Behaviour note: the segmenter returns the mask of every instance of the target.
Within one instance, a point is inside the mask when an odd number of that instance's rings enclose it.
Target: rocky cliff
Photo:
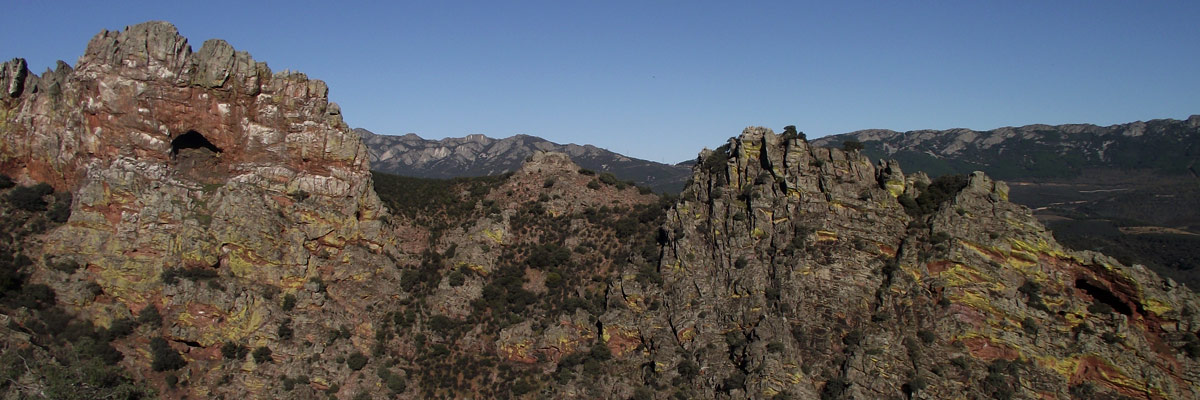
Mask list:
[[[962,181],[928,181],[923,175],[905,176],[894,162],[873,165],[860,154],[815,147],[796,139],[784,140],[764,129],[750,129],[706,159],[680,203],[669,213],[661,269],[664,285],[647,287],[621,282],[621,292],[665,301],[655,317],[623,318],[636,324],[640,336],[661,350],[642,355],[647,361],[680,367],[689,359],[706,372],[689,378],[695,394],[766,398],[785,392],[801,397],[898,398],[1060,398],[1110,395],[1137,398],[1196,398],[1197,363],[1181,352],[1197,330],[1195,294],[1138,266],[1128,267],[1097,253],[1068,251],[1057,244],[1026,208],[1007,202],[1008,186],[977,173]]]
[[[528,157],[541,150],[568,154],[573,162],[592,170],[612,173],[619,179],[632,181],[639,185],[651,188],[658,192],[679,193],[688,175],[686,167],[664,164],[632,158],[590,145],[558,144],[534,136],[520,135],[498,139],[481,135],[435,140],[424,139],[414,134],[399,136],[375,135],[363,129],[355,129],[362,135],[371,155],[371,165],[374,170],[407,176],[437,178],[497,175],[517,170]]]
[[[25,250],[39,262],[30,279],[50,285],[61,304],[102,326],[148,314],[161,315],[163,323],[115,346],[126,354],[124,363],[147,379],[163,375],[151,371],[147,340],[160,337],[192,363],[181,374],[195,396],[258,391],[273,384],[260,369],[291,368],[288,364],[248,363],[227,367],[241,372],[234,388],[218,384],[222,344],[269,348],[281,362],[302,351],[299,346],[284,347],[276,327],[289,323],[298,337],[317,335],[318,326],[343,322],[359,327],[350,316],[362,312],[359,286],[370,284],[389,239],[383,232],[385,212],[371,186],[367,152],[359,137],[344,125],[337,105],[328,101],[326,84],[297,73],[277,73],[221,40],[209,40],[196,53],[170,23],[152,22],[96,35],[73,69],[64,63],[40,76],[30,74],[20,58],[3,64],[0,80],[6,89],[0,101],[0,170],[22,182],[41,181],[75,194],[68,222],[45,236],[43,248]],[[280,311],[286,295],[304,312],[285,320]],[[67,273],[43,266],[70,262],[83,267]]]

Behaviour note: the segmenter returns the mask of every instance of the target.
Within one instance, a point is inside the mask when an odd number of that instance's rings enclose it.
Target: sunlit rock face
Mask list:
[[[337,105],[328,101],[326,84],[299,73],[274,73],[263,63],[219,40],[208,40],[197,52],[166,22],[151,22],[95,35],[73,69],[64,63],[40,76],[29,73],[23,60],[6,61],[0,69],[0,136],[0,170],[22,181],[43,181],[75,194],[69,223],[47,236],[44,251],[48,259],[70,259],[86,266],[86,279],[96,281],[101,291],[96,297],[71,295],[71,282],[50,282],[64,299],[102,325],[113,319],[141,314],[148,307],[157,307],[165,319],[164,333],[189,360],[218,360],[220,344],[229,341],[255,346],[277,342],[279,293],[292,295],[311,312],[297,314],[292,324],[300,334],[314,324],[349,323],[359,304],[340,300],[363,295],[353,282],[368,282],[390,244],[381,232],[385,212],[372,188],[367,153],[358,135],[346,127]],[[165,285],[164,270],[207,270],[222,277],[220,286],[187,281]],[[144,366],[149,362],[129,351],[128,364]],[[279,346],[276,356],[294,351]],[[265,379],[251,375],[246,385]]]
[[[769,398],[785,393],[795,398],[1059,398],[1121,395],[1133,398],[1196,398],[1198,365],[1184,349],[1200,327],[1196,294],[1139,266],[1124,266],[1103,254],[1066,250],[1033,218],[1029,209],[1007,201],[1008,187],[979,173],[953,180],[931,182],[922,173],[906,177],[894,162],[873,163],[858,153],[810,146],[806,141],[778,136],[764,128],[749,128],[727,146],[705,154],[681,200],[668,215],[661,263],[662,285],[626,280],[614,284],[609,296],[632,304],[601,315],[613,352],[638,363],[661,365],[666,376],[679,376],[700,397]],[[652,311],[643,305],[661,301]]]

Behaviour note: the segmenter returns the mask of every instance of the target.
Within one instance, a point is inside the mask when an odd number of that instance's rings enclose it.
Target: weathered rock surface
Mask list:
[[[664,307],[650,314],[608,313],[600,321],[632,330],[651,351],[633,355],[673,375],[685,360],[694,360],[702,372],[692,378],[691,389],[700,396],[769,398],[783,392],[804,398],[832,395],[859,398],[941,398],[972,397],[1067,398],[1086,393],[1113,393],[1134,398],[1196,398],[1200,393],[1195,376],[1200,366],[1180,350],[1197,328],[1196,295],[1138,266],[1128,267],[1097,253],[1068,251],[1057,244],[1026,208],[1007,202],[1007,186],[976,173],[963,188],[929,214],[909,215],[899,199],[912,200],[926,186],[903,176],[895,164],[874,166],[859,154],[808,146],[804,141],[783,141],[768,130],[754,127],[729,144],[727,163],[720,149],[706,171],[702,165],[666,225],[672,236],[662,251],[662,287],[621,284],[618,292],[663,299]]]
[[[166,321],[162,332],[191,362],[189,391],[200,397],[251,392],[265,396],[269,376],[255,370],[298,367],[285,362],[273,367],[247,363],[235,386],[217,384],[222,375],[206,369],[220,364],[220,346],[227,342],[272,348],[280,361],[315,350],[277,338],[282,295],[294,296],[301,312],[292,324],[298,336],[323,337],[329,325],[361,323],[351,316],[362,311],[364,290],[355,286],[377,282],[374,267],[391,244],[383,229],[385,212],[371,187],[367,152],[359,137],[344,124],[335,105],[328,101],[326,84],[297,73],[277,73],[221,40],[210,40],[196,53],[169,23],[151,22],[95,35],[73,70],[63,64],[39,77],[26,71],[23,59],[4,63],[0,79],[7,89],[0,100],[0,170],[22,181],[43,181],[76,193],[69,222],[47,236],[44,253],[57,260],[72,260],[86,267],[80,273],[96,283],[102,292],[95,300],[71,305],[102,325],[156,308]],[[220,278],[209,285],[183,278],[177,284],[163,283],[170,271],[205,271]],[[144,371],[150,361],[137,350],[145,341],[127,343],[126,364]],[[319,367],[308,374],[325,379],[345,379],[336,372],[321,375]],[[319,291],[308,287],[310,282],[323,282]]]

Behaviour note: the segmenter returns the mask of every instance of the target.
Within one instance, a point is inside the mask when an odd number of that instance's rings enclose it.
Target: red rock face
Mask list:
[[[63,63],[39,77],[29,72],[23,59],[0,64],[0,171],[24,183],[42,181],[73,193],[70,220],[43,236],[44,248],[26,251],[73,261],[84,267],[76,278],[94,283],[99,296],[61,305],[101,325],[119,318],[133,318],[152,306],[163,317],[163,326],[141,335],[165,337],[196,372],[193,396],[212,398],[214,391],[239,398],[260,389],[224,386],[201,372],[222,364],[219,348],[224,343],[264,345],[278,342],[277,327],[289,323],[299,337],[343,326],[361,326],[366,284],[395,278],[378,272],[391,245],[380,220],[386,214],[373,190],[365,147],[341,119],[339,107],[328,101],[326,84],[297,73],[271,73],[269,67],[219,40],[210,40],[196,53],[168,23],[153,22],[95,36],[74,69]],[[163,277],[182,269],[204,270],[217,277],[208,285]],[[53,286],[57,292],[74,295],[69,282],[39,268],[30,279]],[[279,302],[266,299],[282,292],[299,299],[294,311],[285,317]],[[149,361],[140,351],[126,351],[129,366],[147,372]],[[277,358],[300,351],[275,345]],[[131,342],[120,345],[136,350],[146,344]],[[338,372],[327,372],[331,380],[343,379]]]
[[[52,183],[58,189],[77,187],[88,163],[124,157],[172,165],[172,141],[193,130],[220,149],[219,165],[235,174],[252,165],[272,164],[317,175],[366,174],[368,158],[358,137],[342,122],[338,105],[328,102],[326,84],[299,73],[272,73],[265,63],[256,62],[245,52],[235,52],[227,42],[211,39],[195,54],[171,24],[158,22],[138,25],[121,32],[102,32],[93,38],[74,69],[63,64],[40,77],[29,73],[22,59],[4,63],[0,79],[6,89],[0,100],[5,140],[0,152],[0,172]]]

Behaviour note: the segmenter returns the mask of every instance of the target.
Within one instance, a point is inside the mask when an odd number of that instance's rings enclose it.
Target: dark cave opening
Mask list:
[[[1126,302],[1122,300],[1105,288],[1092,284],[1083,278],[1075,280],[1075,287],[1083,290],[1095,300],[1111,307],[1116,311],[1127,316],[1132,316],[1132,310]]]
[[[189,149],[205,149],[215,153],[222,153],[221,149],[213,144],[201,134],[194,130],[190,130],[172,140],[171,145],[171,156],[177,156],[180,150]]]

